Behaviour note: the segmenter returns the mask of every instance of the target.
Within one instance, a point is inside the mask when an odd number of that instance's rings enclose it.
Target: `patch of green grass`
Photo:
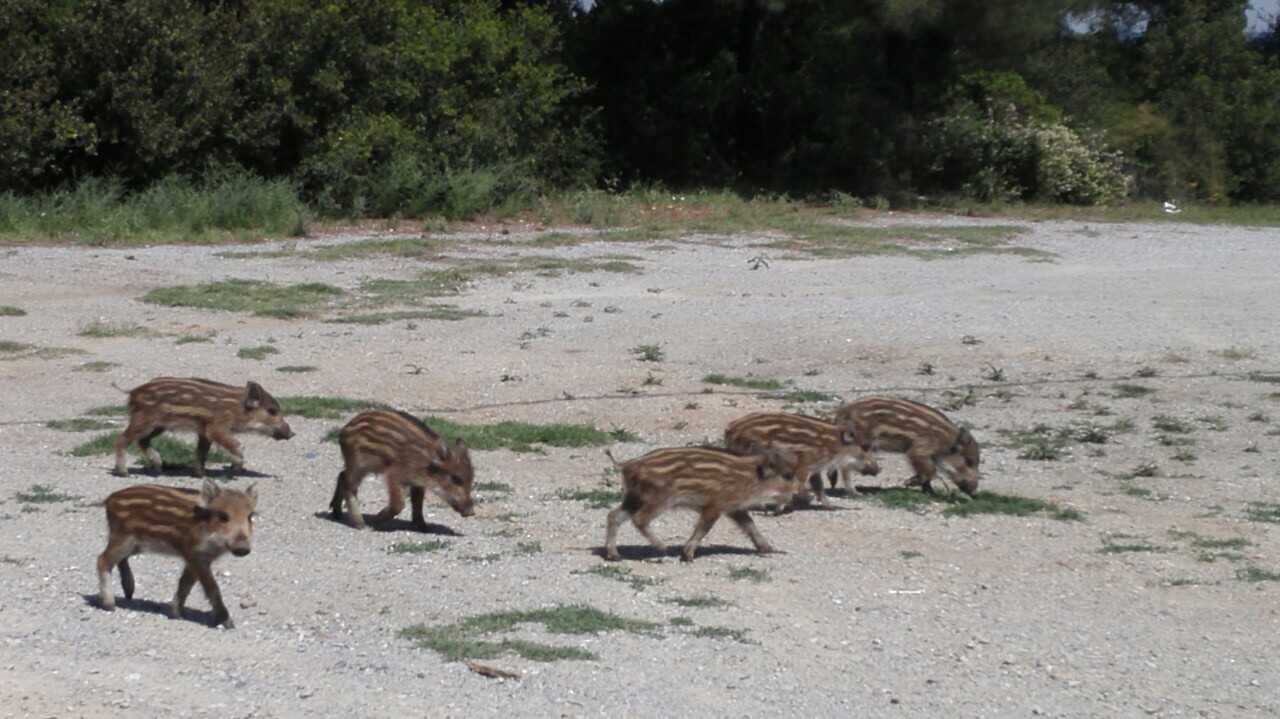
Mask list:
[[[261,346],[242,348],[237,352],[237,357],[243,359],[248,359],[260,361],[271,355],[280,353],[279,349],[271,345],[261,345]]]
[[[214,341],[215,333],[193,334],[189,334],[182,335],[176,339],[175,344],[180,345],[195,343],[211,343]]]
[[[1216,539],[1205,537],[1195,537],[1192,542],[1192,546],[1196,548],[1209,549],[1227,549],[1238,550],[1252,545],[1252,542],[1244,538]]]
[[[725,627],[709,626],[704,626],[696,629],[690,632],[691,635],[696,637],[717,639],[722,638],[728,638],[743,644],[758,644],[760,643],[748,638],[746,630]]]
[[[286,373],[308,373],[318,371],[317,366],[307,365],[286,365],[275,368],[277,372]]]
[[[1146,542],[1115,543],[1110,539],[1106,539],[1103,546],[1098,552],[1108,554],[1133,553],[1165,553],[1169,551],[1168,549]]]
[[[591,509],[602,509],[615,507],[621,503],[623,499],[622,491],[600,489],[588,490],[578,490],[560,489],[553,496],[557,499],[567,501],[577,501],[586,502]]]
[[[1001,429],[996,432],[1006,438],[1006,447],[1019,450],[1018,458],[1041,461],[1053,461],[1063,457],[1075,431],[1069,427],[1055,427],[1042,423],[1038,423],[1029,428],[1017,429]]]
[[[1167,415],[1158,415],[1152,419],[1152,427],[1160,431],[1171,434],[1187,434],[1192,431],[1192,427],[1189,423],[1174,417]]]
[[[17,317],[27,315],[26,311],[18,307],[6,305],[0,305],[0,317]]]
[[[949,411],[956,411],[972,405],[976,405],[980,398],[977,392],[972,388],[968,388],[962,392],[947,390],[943,392],[944,400],[942,404],[943,408]]]
[[[660,585],[661,580],[636,576],[632,574],[629,568],[615,564],[606,565],[594,565],[584,571],[574,571],[573,574],[589,574],[629,584],[634,591],[639,592],[650,586]]]
[[[118,363],[107,361],[94,361],[83,363],[73,371],[88,372],[94,372],[98,373],[105,372],[120,366]]]
[[[1188,578],[1178,578],[1164,581],[1162,586],[1172,587],[1195,586],[1207,586],[1217,584],[1217,582],[1211,582],[1203,580]]]
[[[169,287],[152,290],[140,298],[143,302],[170,307],[184,307],[249,313],[259,316],[286,319],[312,317],[319,310],[346,296],[344,290],[320,283],[309,283],[285,286],[263,281],[232,279],[208,284]]]
[[[1225,359],[1236,361],[1240,360],[1257,359],[1257,352],[1251,348],[1246,348],[1230,347],[1220,350],[1214,350],[1210,352]]]
[[[147,333],[147,329],[135,324],[119,324],[103,320],[94,320],[81,325],[78,334],[81,336],[97,338],[120,337],[128,337],[137,336]]]
[[[285,414],[314,419],[339,419],[343,414],[373,409],[385,409],[388,405],[374,400],[339,397],[304,396],[284,396],[276,399]],[[336,440],[336,433],[332,439]]]
[[[1253,566],[1249,566],[1237,570],[1236,575],[1238,580],[1249,582],[1276,581],[1280,581],[1280,573],[1276,573]]]
[[[1132,399],[1145,397],[1155,392],[1155,389],[1142,385],[1125,383],[1121,383],[1112,386],[1113,397],[1123,399]]]
[[[839,395],[813,390],[790,390],[781,392],[768,392],[760,396],[765,399],[782,401],[795,404],[810,403],[832,402],[839,401]]]
[[[1251,502],[1246,506],[1245,513],[1246,519],[1257,522],[1280,523],[1280,503],[1260,502]]]
[[[424,236],[409,238],[379,239],[357,241],[311,248],[304,253],[311,259],[326,261],[333,261],[381,256],[418,260],[432,260],[440,258],[451,245],[457,245],[455,240]]]
[[[941,503],[948,501],[943,496],[904,487],[889,487],[870,494],[871,498],[889,508],[906,510],[917,513],[924,513],[930,505]]]
[[[1224,559],[1232,563],[1238,562],[1244,560],[1244,555],[1238,552],[1196,552],[1196,561],[1208,564],[1212,564],[1220,559]]]
[[[81,457],[108,454],[114,452],[114,445],[119,432],[110,433],[99,435],[88,441],[80,444],[71,450],[70,455],[77,457]]]
[[[775,379],[760,378],[751,376],[743,377],[728,376],[722,374],[714,373],[703,376],[702,382],[715,385],[724,385],[761,390],[779,390],[785,387],[783,383]]]
[[[1015,516],[1028,516],[1041,513],[1047,514],[1050,518],[1062,521],[1083,521],[1083,515],[1077,510],[1070,508],[1063,508],[1051,503],[1036,499],[982,491],[969,501],[956,503],[943,510],[942,515],[949,517],[965,517],[980,514],[1003,514]]]
[[[1162,472],[1156,464],[1149,462],[1144,462],[1136,466],[1121,478],[1133,479],[1131,478],[1146,478],[1159,477]]]
[[[73,432],[96,431],[109,429],[115,426],[114,423],[98,419],[87,417],[65,420],[50,420],[44,425],[48,428],[60,431]]]
[[[508,484],[502,482],[490,481],[481,481],[474,483],[472,488],[473,492],[494,492],[504,494],[509,494],[513,492],[512,487]]]
[[[1185,447],[1193,445],[1196,443],[1195,439],[1186,435],[1168,434],[1161,434],[1157,436],[1156,440],[1161,446],[1170,447]]]
[[[28,490],[16,492],[14,499],[24,504],[30,505],[45,504],[74,501],[80,499],[79,495],[62,494],[49,485],[33,484]]]
[[[1120,491],[1124,494],[1139,498],[1150,498],[1154,493],[1150,490],[1143,488],[1130,485],[1125,485],[1120,488]]]
[[[398,542],[391,545],[388,549],[388,553],[399,554],[419,554],[437,551],[448,547],[448,544],[442,540],[429,540],[418,542]]]
[[[976,254],[1007,254],[1042,260],[1054,257],[1051,253],[1031,248],[1011,246],[1006,244],[1028,230],[1025,226],[982,226],[923,227],[919,226],[873,227],[836,224],[793,218],[776,228],[787,231],[790,237],[772,242],[767,247],[805,252],[818,257],[848,257],[864,255],[903,254],[926,260],[964,257]]]
[[[1185,463],[1195,462],[1199,457],[1193,452],[1184,448],[1185,449],[1180,449],[1171,456],[1173,460]]]
[[[31,348],[33,346],[24,343],[8,340],[0,340],[0,353],[16,353],[25,351]]]
[[[631,354],[636,355],[638,360],[648,362],[662,362],[665,358],[665,354],[660,345],[653,344],[637,345],[629,350]]]
[[[1158,376],[1159,372],[1157,369],[1145,366],[1135,371],[1134,376],[1138,378],[1152,378]]]
[[[544,549],[539,541],[530,541],[526,542],[518,542],[514,551],[517,556],[529,556],[541,553]]]
[[[126,405],[107,405],[90,408],[83,413],[88,416],[125,416],[129,413]]]
[[[757,584],[772,581],[769,570],[760,570],[748,567],[736,567],[729,570],[729,579],[736,581],[749,581]]]
[[[573,246],[581,243],[586,238],[594,238],[590,235],[585,235],[560,231],[553,231],[542,234],[530,241],[531,245],[542,247],[556,247]]]
[[[465,555],[460,558],[461,560],[473,563],[484,564],[490,564],[498,562],[502,559],[502,555],[497,553],[489,553],[482,555]]]
[[[167,469],[178,468],[185,469],[194,465],[196,449],[194,445],[166,434],[152,440],[151,445],[160,455],[163,467]],[[113,454],[116,440],[120,432],[112,432],[99,435],[73,448],[69,454],[79,457]],[[229,461],[231,457],[218,447],[214,445],[207,458],[207,463],[220,463]],[[135,456],[146,463],[145,456],[134,442],[131,448]]]
[[[1225,431],[1230,427],[1222,417],[1214,415],[1196,417],[1196,421],[1206,425],[1210,430],[1220,432]]]
[[[431,427],[443,436],[463,438],[472,449],[483,450],[509,449],[513,451],[533,451],[533,445],[539,444],[553,447],[574,448],[609,445],[618,442],[636,441],[636,437],[623,429],[609,432],[585,425],[567,424],[535,424],[513,421],[505,421],[491,425],[468,425],[433,416],[422,418]]]
[[[433,320],[458,321],[473,317],[485,316],[484,312],[476,310],[463,310],[451,305],[433,305],[426,309],[398,311],[390,311],[350,315],[337,317],[325,320],[327,323],[346,324],[379,325],[397,321]]]
[[[1083,422],[1078,424],[1073,425],[1070,430],[1070,437],[1076,441],[1087,444],[1105,444],[1109,441],[1114,429],[1099,425],[1092,422]]]
[[[462,661],[470,659],[489,659],[513,652],[530,661],[595,660],[596,654],[576,648],[548,645],[514,639],[486,640],[485,636],[510,632],[520,624],[541,623],[549,634],[592,635],[610,631],[620,631],[652,636],[660,629],[659,625],[649,622],[628,619],[583,605],[562,606],[542,610],[498,612],[475,616],[450,625],[430,627],[419,623],[401,630],[398,635],[413,642],[418,647],[434,650],[446,661]]]
[[[714,597],[672,597],[662,600],[663,602],[686,608],[722,608],[730,605],[729,601]]]
[[[912,550],[904,550],[899,552],[899,555],[904,559],[912,559],[922,557],[923,553],[918,551]]]

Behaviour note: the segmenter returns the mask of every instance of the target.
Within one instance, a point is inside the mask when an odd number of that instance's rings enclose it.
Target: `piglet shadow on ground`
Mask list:
[[[900,489],[900,487],[895,487],[874,485],[855,485],[855,490],[860,494],[875,494],[895,489]],[[845,496],[852,496],[846,490],[845,492]],[[828,492],[830,495],[834,490]]]
[[[366,526],[377,532],[408,532],[421,533],[411,520],[395,518],[379,523],[375,522],[376,515],[362,513]],[[426,534],[461,537],[466,535],[445,525],[428,522],[426,526]],[[315,517],[341,524],[348,524],[345,515],[335,518],[329,510],[315,512]]]
[[[789,514],[795,512],[830,512],[849,511],[846,507],[834,505],[829,502],[824,505],[814,501],[809,503],[801,502],[797,502],[782,508],[781,511],[775,511],[771,509],[764,509],[760,510],[765,516],[779,516]],[[828,497],[835,497],[839,496],[828,492]]]
[[[149,467],[140,466],[128,468],[128,476],[156,480],[162,480],[168,477],[197,479],[193,466],[185,464],[165,464],[159,473]],[[225,470],[213,469],[206,469],[206,475],[218,481],[225,482],[234,479],[252,479],[275,478],[275,475],[267,474],[248,469],[241,469],[232,474],[229,468]]]
[[[127,611],[155,614],[166,618],[170,618],[171,603],[138,598],[126,599],[121,596],[117,595],[116,600],[116,612]],[[208,625],[212,623],[214,616],[212,611],[195,609],[188,606],[183,609],[183,620]],[[82,594],[86,604],[96,608],[101,608],[98,594]]]
[[[653,561],[668,558],[681,558],[682,545],[669,545],[665,554],[659,553],[656,549],[646,544],[637,545],[617,546],[618,552],[621,559],[634,561],[645,560]],[[734,555],[771,556],[770,554],[761,554],[752,547],[718,544],[701,544],[696,552],[695,559],[708,556],[719,555]],[[588,549],[591,554],[602,558],[606,557],[604,546]],[[786,552],[777,551],[771,554],[782,554]]]

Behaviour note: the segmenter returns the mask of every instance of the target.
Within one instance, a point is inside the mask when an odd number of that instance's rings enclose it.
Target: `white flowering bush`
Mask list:
[[[1082,205],[1108,204],[1124,199],[1132,189],[1133,178],[1124,172],[1121,152],[1107,149],[1099,137],[1083,137],[1059,119],[1025,117],[1016,106],[988,103],[986,111],[964,99],[948,114],[928,124],[924,143],[930,158],[925,182],[946,190],[958,191],[981,201],[1037,200]]]
[[[1134,179],[1123,171],[1123,157],[1120,151],[1106,149],[1098,137],[1087,140],[1063,124],[1040,126],[1026,126],[1025,131],[1037,154],[1037,199],[1077,205],[1094,205],[1115,203],[1125,198],[1132,189]]]

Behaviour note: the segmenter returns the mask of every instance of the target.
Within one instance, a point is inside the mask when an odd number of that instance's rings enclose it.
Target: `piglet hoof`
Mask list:
[[[694,551],[684,550],[681,554],[680,558],[682,563],[691,563],[694,559]]]
[[[621,558],[619,553],[615,550],[607,550],[604,555],[604,560],[612,562],[618,562]]]
[[[101,598],[99,602],[101,609],[111,612],[115,611],[116,607],[114,597],[108,598]]]
[[[235,626],[234,621],[229,617],[219,623],[215,621],[211,627],[216,628],[220,625],[226,630],[234,630]]]

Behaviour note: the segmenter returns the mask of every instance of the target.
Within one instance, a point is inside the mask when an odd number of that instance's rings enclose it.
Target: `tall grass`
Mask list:
[[[510,205],[527,205],[531,203],[536,189],[533,183],[523,176],[512,166],[501,166],[440,170],[432,167],[416,153],[401,153],[394,157],[376,173],[372,173],[363,183],[363,203],[368,213],[382,217],[413,217],[443,216],[446,220],[467,220],[478,214]]]
[[[266,180],[239,172],[214,172],[199,183],[175,176],[164,179],[139,192],[128,192],[119,179],[90,178],[75,186],[33,195],[0,194],[0,243],[57,240],[97,246],[138,244],[156,241],[198,243],[212,242],[234,236],[304,234],[313,215],[293,184],[284,180]]]

